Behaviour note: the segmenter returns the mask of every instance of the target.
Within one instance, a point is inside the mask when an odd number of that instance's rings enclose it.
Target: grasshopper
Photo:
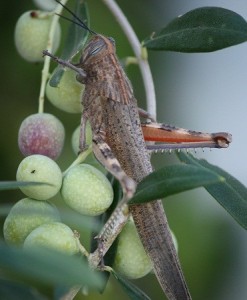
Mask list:
[[[120,182],[123,192],[123,197],[97,237],[99,241],[99,247],[89,255],[89,262],[92,267],[97,268],[108,250],[128,219],[129,215],[132,215],[143,245],[153,264],[155,274],[162,288],[168,299],[179,300],[191,299],[172,239],[170,230],[161,200],[137,205],[128,205],[129,199],[134,195],[137,183],[153,171],[150,161],[150,155],[149,150],[158,150],[204,147],[228,148],[232,136],[227,133],[218,133],[210,134],[191,131],[162,124],[155,123],[148,113],[138,108],[131,84],[117,58],[114,39],[96,33],[89,28],[69,10],[77,20],[76,24],[89,31],[92,36],[83,51],[78,65],[62,60],[43,50],[43,54],[49,56],[59,64],[72,69],[77,73],[77,80],[86,86],[82,98],[83,109],[81,121],[80,146],[81,151],[86,150],[85,135],[86,122],[90,122],[93,134],[92,143],[94,155],[105,168]],[[165,144],[156,144],[147,146],[145,142],[145,135],[147,140],[154,140]],[[150,121],[145,124],[141,124],[140,115]]]

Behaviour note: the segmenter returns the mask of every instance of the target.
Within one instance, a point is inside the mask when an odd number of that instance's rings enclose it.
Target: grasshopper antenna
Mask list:
[[[68,18],[59,14],[56,15],[58,15],[64,19],[65,19],[79,26],[88,31],[92,34],[95,34],[96,36],[97,33],[90,29],[77,15],[66,6],[59,1],[58,0],[54,0],[59,4],[73,16],[78,22],[77,22],[74,20]]]

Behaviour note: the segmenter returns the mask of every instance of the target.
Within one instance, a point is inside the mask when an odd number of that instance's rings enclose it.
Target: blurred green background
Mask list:
[[[197,156],[207,158],[210,162],[220,166],[247,185],[245,152],[246,148],[246,87],[247,45],[243,44],[219,52],[207,54],[187,54],[156,52],[149,53],[150,63],[154,78],[157,96],[158,121],[196,130],[209,131],[230,131],[233,135],[233,143],[228,150],[216,150],[203,152],[199,150]],[[166,199],[164,203],[171,227],[177,237],[179,245],[179,254],[185,275],[193,298],[203,300],[230,299],[247,300],[247,288],[246,284],[247,274],[247,234],[202,188]],[[35,7],[31,0],[16,1],[10,0],[1,2],[0,20],[1,36],[2,40],[0,50],[1,67],[0,146],[0,180],[15,180],[15,174],[19,163],[23,158],[18,149],[17,142],[18,129],[23,119],[29,115],[37,112],[40,81],[42,64],[31,64],[24,61],[17,53],[13,40],[15,23],[22,13]],[[127,1],[119,0],[118,2],[141,40],[166,24],[175,17],[196,7],[205,6],[220,6],[234,10],[247,19],[247,4],[244,0],[234,1],[185,1],[145,0]],[[91,19],[91,27],[97,32],[114,37],[117,45],[117,53],[120,58],[133,54],[126,38],[117,24],[114,18],[99,0],[88,0]],[[45,102],[45,111],[56,115],[63,123],[66,129],[66,143],[64,151],[58,162],[63,171],[75,158],[70,145],[71,134],[80,121],[80,115],[68,114],[53,107],[50,103]],[[135,66],[129,66],[128,75],[132,82],[140,106],[145,108],[145,96],[139,69]],[[149,275],[142,280],[134,281],[153,299],[165,299],[153,275]],[[115,282],[111,281],[105,295],[90,294],[86,299],[115,299],[116,295],[119,300],[128,298]],[[3,203],[14,203],[24,196],[18,191],[1,192],[0,198]],[[175,155],[158,155],[153,156],[155,166],[175,162]],[[68,25],[67,21],[62,21],[62,26],[65,31]],[[2,222],[4,220],[3,211],[1,213]]]

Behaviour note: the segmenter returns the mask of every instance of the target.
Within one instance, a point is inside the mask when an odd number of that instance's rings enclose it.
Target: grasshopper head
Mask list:
[[[80,61],[84,66],[87,65],[91,64],[97,60],[101,59],[105,56],[115,52],[115,41],[110,37],[106,37],[102,35],[94,35],[88,43],[84,50]]]

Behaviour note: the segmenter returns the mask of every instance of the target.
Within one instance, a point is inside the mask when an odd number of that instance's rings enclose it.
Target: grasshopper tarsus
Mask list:
[[[216,133],[213,133],[212,135],[216,142],[219,148],[227,148],[232,141],[232,135],[228,133],[224,132],[220,132]]]

